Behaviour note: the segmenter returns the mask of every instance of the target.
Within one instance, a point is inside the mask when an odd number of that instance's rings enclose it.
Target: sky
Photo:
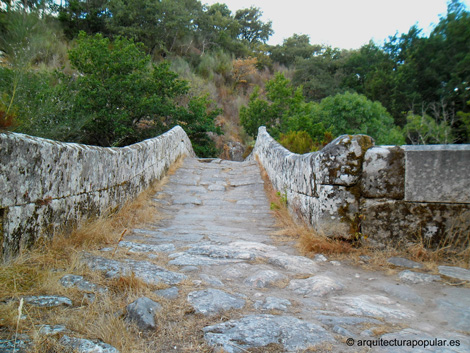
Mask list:
[[[260,8],[263,13],[263,22],[272,21],[272,27],[275,32],[267,43],[273,45],[282,44],[283,40],[295,34],[309,34],[311,44],[324,44],[344,49],[356,49],[372,40],[381,46],[388,37],[397,34],[407,33],[411,26],[417,24],[427,36],[434,25],[438,23],[441,15],[445,15],[447,11],[447,0],[290,0],[284,1],[270,0],[200,0],[205,4],[225,3],[234,14],[239,9],[254,6]],[[462,1],[470,9],[470,0],[464,0]]]

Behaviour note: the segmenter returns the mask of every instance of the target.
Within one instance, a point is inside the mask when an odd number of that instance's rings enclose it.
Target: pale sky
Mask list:
[[[236,10],[252,6],[259,7],[263,13],[263,21],[271,20],[274,33],[268,42],[270,45],[282,44],[283,40],[291,36],[295,33],[309,35],[311,44],[325,44],[335,47],[346,49],[356,49],[372,40],[381,45],[384,40],[398,32],[398,34],[407,33],[410,27],[416,24],[428,34],[432,25],[439,22],[440,15],[445,15],[447,11],[447,0],[289,0],[285,1],[273,0],[200,0],[205,4],[225,3],[234,14]],[[470,0],[464,0],[463,2],[470,9]]]

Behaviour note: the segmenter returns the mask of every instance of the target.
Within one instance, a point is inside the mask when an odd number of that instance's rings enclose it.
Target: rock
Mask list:
[[[167,299],[175,299],[178,297],[179,293],[179,289],[176,287],[172,287],[167,289],[156,290],[154,293],[157,295]]]
[[[367,150],[364,156],[361,184],[362,191],[365,197],[370,198],[379,198],[402,199],[404,195],[405,174],[404,161],[404,150],[397,146],[376,146]]]
[[[467,338],[455,333],[447,334],[445,335],[441,333],[437,336],[432,336],[425,332],[409,328],[396,332],[388,333],[381,336],[380,339],[384,341],[393,341],[395,340],[405,342],[414,342],[415,346],[409,345],[404,345],[400,348],[400,352],[407,352],[412,353],[416,352],[421,353],[435,352],[444,353],[457,353],[470,351],[470,345],[466,342]],[[380,349],[375,348],[372,352],[379,352],[392,353],[397,352],[397,348],[388,346],[390,347],[380,347]],[[459,345],[451,345],[450,342],[459,340]],[[424,345],[426,343],[426,348]]]
[[[327,260],[326,256],[325,256],[322,254],[316,254],[313,259],[313,261],[318,262],[326,262]]]
[[[74,350],[74,352],[81,353],[120,353],[117,349],[110,345],[101,341],[97,340],[91,340],[79,338],[71,337],[64,335],[59,341],[63,346],[68,347]]]
[[[330,265],[331,264],[335,266],[341,266],[341,263],[338,261],[330,261]]]
[[[464,268],[449,266],[439,266],[438,269],[440,274],[450,277],[465,281],[470,281],[470,270],[464,269]]]
[[[346,338],[351,338],[355,337],[355,335],[351,333],[351,332],[344,328],[340,326],[336,325],[332,328],[332,331],[343,336],[348,337]]]
[[[396,266],[410,268],[415,268],[420,269],[424,266],[423,265],[414,261],[409,260],[404,258],[398,257],[392,257],[387,260],[388,264],[389,263]]]
[[[316,263],[310,259],[306,258],[302,256],[293,256],[285,254],[278,256],[270,256],[268,262],[271,264],[293,272],[305,274],[312,274],[318,272],[318,267]]]
[[[332,278],[323,275],[319,275],[304,279],[291,280],[289,285],[287,288],[293,291],[298,294],[302,295],[306,297],[312,297],[310,296],[320,297],[324,296],[334,291],[339,291],[343,289],[344,285],[340,282],[332,279]]]
[[[276,271],[272,270],[260,270],[252,275],[245,279],[244,284],[251,287],[262,288],[273,286],[277,281],[287,280],[287,276]]]
[[[154,316],[155,312],[162,310],[162,306],[158,303],[146,297],[141,297],[126,307],[127,313],[127,319],[134,321],[140,329],[145,330],[155,329],[156,327]]]
[[[203,274],[200,275],[200,276],[203,281],[210,285],[218,287],[223,287],[224,285],[222,281],[216,277],[211,275]]]
[[[126,241],[121,241],[119,244],[120,247],[128,248],[130,253],[131,252],[137,252],[135,253],[144,252],[170,252],[175,251],[175,246],[172,244],[165,244],[155,245],[138,243]]]
[[[193,307],[197,313],[201,313],[205,315],[212,315],[222,311],[228,310],[233,308],[236,309],[240,309],[245,306],[245,301],[239,297],[232,295],[220,290],[214,289],[208,289],[206,290],[198,291],[194,291],[188,294],[188,301]]]
[[[65,325],[53,325],[55,326],[47,325],[41,325],[41,327],[39,329],[39,334],[41,335],[50,336],[58,334],[63,332],[67,330]]]
[[[181,272],[194,272],[199,270],[200,269],[196,266],[185,266],[180,269]]]
[[[81,291],[92,292],[96,292],[103,293],[107,292],[107,289],[90,282],[84,279],[83,276],[69,274],[64,276],[59,280],[62,285],[67,288],[71,288],[72,287],[76,288]]]
[[[225,191],[225,186],[223,185],[216,184],[212,184],[208,186],[208,190],[211,191]]]
[[[188,277],[186,275],[170,271],[147,261],[139,261],[128,259],[122,262],[88,254],[83,255],[83,261],[93,270],[103,271],[107,272],[108,277],[115,277],[123,275],[128,276],[134,273],[135,277],[143,281],[148,284],[156,284],[163,283],[171,285],[178,284]]]
[[[416,314],[409,309],[403,307],[399,304],[384,296],[378,295],[360,295],[358,296],[345,296],[332,298],[331,300],[335,306],[346,314],[351,315],[366,316],[379,318],[400,320],[413,318]]]
[[[68,306],[72,306],[73,304],[71,300],[69,298],[61,296],[27,296],[23,298],[25,303],[38,307],[54,307],[62,305]]]
[[[337,325],[346,326],[355,326],[363,324],[376,324],[378,325],[382,323],[378,320],[366,317],[346,316],[337,316],[331,315],[319,314],[315,315],[315,319],[319,321],[323,324],[329,326],[339,326]]]
[[[424,283],[428,283],[441,280],[441,277],[437,275],[433,275],[422,273],[412,271],[408,270],[404,270],[398,274],[398,276],[402,281],[411,283],[415,284]]]
[[[289,300],[270,296],[271,297],[265,297],[267,298],[263,301],[256,301],[254,304],[254,308],[260,310],[275,310],[286,311],[288,310],[288,306],[292,305],[290,301]]]
[[[204,328],[205,338],[209,345],[214,346],[221,346],[226,352],[231,353],[244,352],[248,349],[256,347],[262,347],[272,344],[283,344],[285,352],[291,352],[304,350],[309,347],[326,343],[334,342],[333,337],[321,327],[312,323],[289,316],[280,316],[264,314],[258,315],[249,315],[237,320],[233,320],[210,326]]]
[[[390,295],[402,300],[413,303],[418,304],[424,304],[424,299],[413,289],[406,285],[402,285],[389,283],[382,283],[384,284],[379,284],[374,287],[381,290]]]
[[[202,203],[203,202],[199,199],[195,197],[182,197],[178,198],[174,198],[173,200],[173,204],[178,205],[188,205],[186,204],[201,205]]]
[[[3,353],[27,353],[29,348],[30,348],[31,344],[29,340],[17,339],[19,340],[0,339],[0,352]]]
[[[470,289],[466,288],[446,288],[444,291],[444,296],[436,299],[435,301],[438,307],[438,311],[439,317],[445,318],[445,319],[452,328],[456,330],[467,331],[470,326]]]

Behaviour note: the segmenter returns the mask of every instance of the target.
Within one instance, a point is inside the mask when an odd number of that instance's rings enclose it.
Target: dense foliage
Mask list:
[[[198,0],[96,0],[32,1],[2,1],[0,12],[0,128],[66,141],[73,141],[105,146],[121,146],[157,135],[179,123],[187,132],[200,156],[217,155],[225,143],[236,141],[249,144],[256,135],[259,125],[266,125],[273,136],[297,151],[315,150],[339,134],[369,133],[380,144],[470,143],[470,13],[459,0],[449,0],[448,11],[427,37],[415,25],[406,33],[393,35],[382,45],[371,42],[356,50],[346,50],[310,43],[308,36],[294,34],[281,45],[271,46],[265,44],[273,32],[271,22],[263,22],[260,8],[252,7],[233,12],[224,4],[204,5]],[[221,127],[225,136],[219,138]]]

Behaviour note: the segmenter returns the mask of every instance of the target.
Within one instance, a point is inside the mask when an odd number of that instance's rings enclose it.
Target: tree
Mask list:
[[[316,51],[314,56],[306,59],[301,58],[297,58],[293,80],[294,85],[302,85],[304,94],[309,100],[318,101],[328,96],[344,91],[342,84],[344,77],[344,63],[348,56],[348,52],[336,48],[326,47],[322,47],[320,50]]]
[[[348,92],[325,98],[321,101],[320,106],[321,121],[330,128],[334,136],[345,134],[366,134],[374,138],[378,144],[403,144],[404,140],[402,136],[397,133],[396,127],[393,122],[393,118],[379,102],[372,102],[362,95],[355,93]]]
[[[65,1],[65,5],[59,7],[59,15],[58,17],[62,24],[67,37],[71,39],[77,36],[80,31],[84,31],[89,34],[100,33],[108,33],[106,21],[110,16],[107,6],[108,0],[71,0]]]
[[[252,45],[258,42],[265,43],[274,32],[272,29],[272,21],[265,23],[261,21],[262,12],[259,8],[252,6],[252,7],[245,9],[238,10],[235,15],[235,18],[238,22],[240,26],[239,39],[243,40]]]
[[[240,112],[240,121],[246,132],[255,138],[259,126],[264,125],[272,136],[277,139],[281,134],[285,134],[292,131],[303,131],[309,134],[312,140],[317,143],[323,140],[326,130],[321,122],[317,111],[318,105],[312,102],[307,103],[302,93],[302,87],[295,88],[290,81],[282,73],[277,73],[274,78],[266,82],[265,89],[265,98],[262,97],[260,88],[256,87],[249,101],[248,106],[242,108]]]
[[[169,64],[165,62],[158,65],[151,65],[149,56],[145,54],[142,44],[119,36],[112,42],[101,35],[89,36],[81,31],[76,45],[69,54],[72,65],[80,74],[75,82],[77,92],[72,113],[83,126],[82,142],[103,146],[123,146],[160,134],[178,124],[186,130],[190,138],[195,138],[195,146],[198,142],[209,143],[208,139],[204,139],[201,134],[209,131],[218,132],[214,124],[214,119],[220,111],[211,108],[211,102],[205,97],[188,97],[189,87],[187,82],[178,79],[178,75],[169,69]],[[187,105],[181,104],[184,100],[188,101]]]
[[[284,40],[282,45],[277,45],[271,48],[271,59],[275,62],[277,62],[287,67],[291,67],[295,64],[297,59],[307,59],[311,58],[314,54],[321,51],[321,45],[311,45],[308,35],[302,35],[294,34],[293,36],[288,38]]]

